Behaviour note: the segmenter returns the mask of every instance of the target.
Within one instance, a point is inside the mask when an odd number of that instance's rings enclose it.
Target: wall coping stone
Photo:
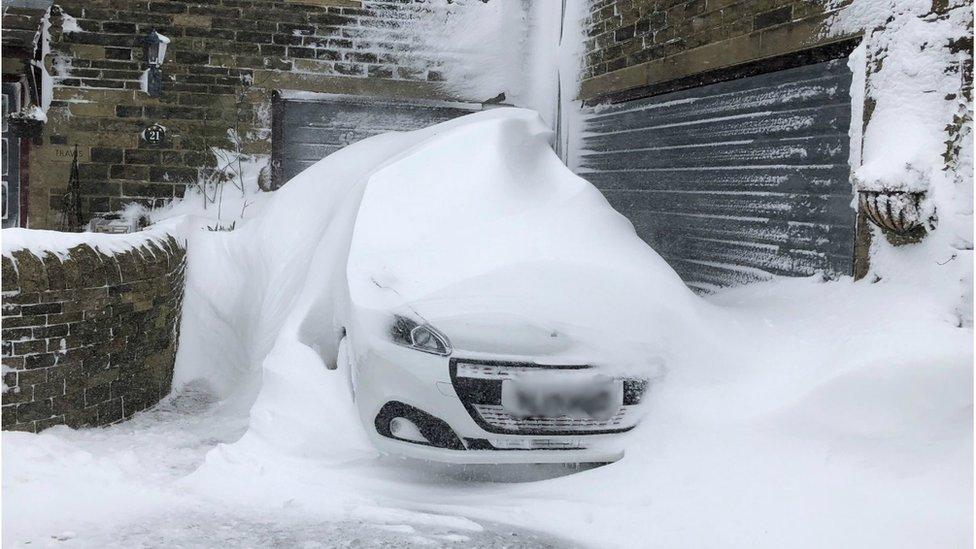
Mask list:
[[[0,230],[0,246],[3,256],[14,259],[17,251],[27,251],[40,258],[50,254],[63,258],[69,256],[71,251],[82,245],[86,245],[101,254],[112,255],[129,251],[153,243],[158,244],[174,237],[185,244],[184,219],[176,218],[162,221],[137,232],[122,234],[83,232],[67,232],[37,229],[9,228]]]

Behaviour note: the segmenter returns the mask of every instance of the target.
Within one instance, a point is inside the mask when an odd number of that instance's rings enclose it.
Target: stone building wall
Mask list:
[[[828,2],[805,0],[594,0],[587,21],[584,64],[580,97],[586,100],[594,100],[616,92],[658,84],[798,51],[847,39],[842,36],[825,37],[822,32],[824,20],[849,2]]]
[[[52,425],[63,424],[73,427],[109,425],[157,403],[170,389],[177,345],[185,266],[185,246],[171,237],[148,241],[127,251],[106,255],[85,244],[71,248],[65,256],[49,252],[40,257],[24,249],[2,256],[2,360],[3,368],[2,429],[38,432]]]
[[[51,10],[50,45],[45,64],[53,79],[53,95],[43,136],[34,142],[30,167],[29,226],[33,228],[60,228],[72,159],[78,145],[83,221],[100,212],[115,211],[133,200],[155,206],[183,194],[186,184],[200,181],[216,163],[211,147],[261,154],[270,154],[271,90],[294,90],[390,97],[456,99],[442,89],[440,70],[445,60],[412,48],[411,27],[422,26],[424,13],[412,3],[388,0],[62,0]],[[171,39],[163,68],[162,96],[154,99],[141,90],[145,61],[144,39],[153,28]],[[156,122],[167,128],[164,143],[150,146],[141,136],[142,130]]]

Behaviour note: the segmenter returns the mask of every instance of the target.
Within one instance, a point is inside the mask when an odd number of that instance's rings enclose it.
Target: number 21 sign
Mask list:
[[[143,139],[149,144],[156,145],[163,143],[166,135],[166,128],[159,124],[153,124],[143,130],[142,135]]]

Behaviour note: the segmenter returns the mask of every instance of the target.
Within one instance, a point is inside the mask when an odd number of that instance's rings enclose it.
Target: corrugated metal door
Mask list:
[[[283,92],[277,95],[274,104],[272,145],[275,169],[274,182],[279,186],[325,156],[359,140],[389,131],[407,131],[421,128],[471,113],[483,107],[479,104],[432,101],[402,101],[365,97]]]
[[[585,119],[583,145],[577,170],[602,190],[614,207],[631,219],[641,237],[656,249],[692,287],[705,290],[769,278],[773,275],[848,274],[852,272],[855,220],[849,176],[850,72],[843,60],[835,60],[597,108]]]

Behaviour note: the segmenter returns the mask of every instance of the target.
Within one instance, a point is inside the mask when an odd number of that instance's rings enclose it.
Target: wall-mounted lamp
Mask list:
[[[146,38],[146,48],[147,62],[149,66],[147,78],[147,91],[150,97],[159,97],[161,94],[162,78],[161,65],[165,58],[167,46],[170,42],[169,38],[159,33],[154,28]]]

